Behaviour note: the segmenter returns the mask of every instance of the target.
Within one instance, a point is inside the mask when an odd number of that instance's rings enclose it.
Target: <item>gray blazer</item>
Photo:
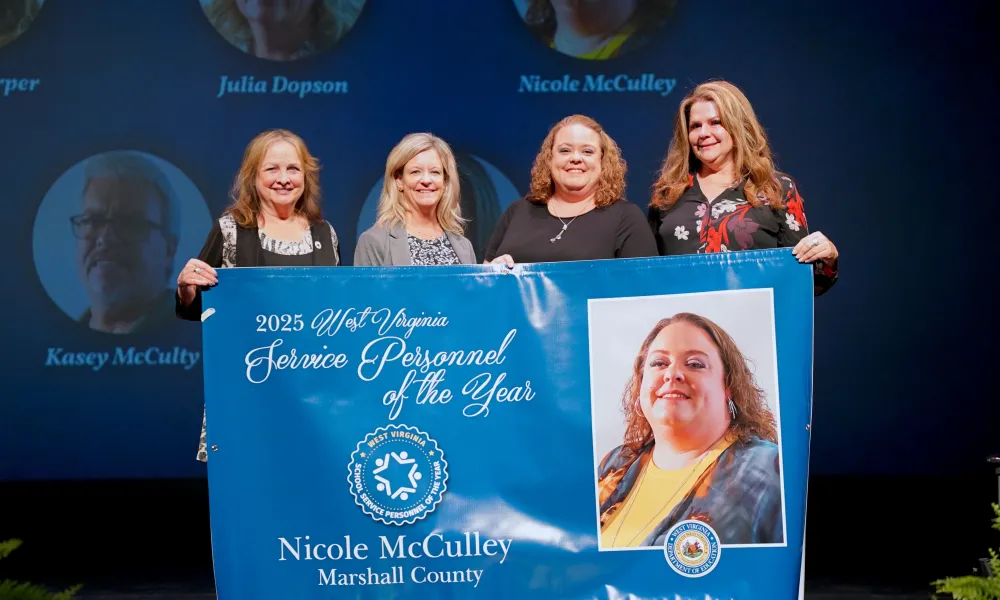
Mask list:
[[[390,231],[378,225],[374,225],[363,233],[356,244],[353,266],[412,266],[406,231],[402,225],[397,225]],[[474,249],[470,241],[463,236],[446,231],[449,240],[462,264],[477,264]]]

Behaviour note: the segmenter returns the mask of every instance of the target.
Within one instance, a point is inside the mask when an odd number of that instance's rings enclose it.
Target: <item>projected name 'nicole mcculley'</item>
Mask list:
[[[465,532],[460,538],[448,540],[442,534],[434,533],[416,541],[406,542],[406,534],[393,537],[379,536],[379,553],[375,558],[403,560],[412,559],[457,559],[477,557],[498,557],[501,565],[506,561],[513,539],[484,538],[477,532]],[[345,535],[342,543],[312,543],[310,536],[279,539],[279,560],[316,561],[369,560],[369,549],[367,543],[353,543],[350,535]],[[407,571],[403,566],[393,565],[383,569],[369,567],[351,570],[329,569],[319,569],[319,585],[389,585],[405,583]],[[484,569],[466,568],[447,568],[460,566],[449,560],[447,566],[435,569],[422,565],[409,569],[409,581],[416,583],[469,583],[477,588]]]
[[[638,76],[623,74],[609,76],[602,74],[594,75],[588,74],[582,79],[572,78],[567,74],[557,78],[544,78],[539,75],[521,75],[517,93],[657,93],[665,98],[676,88],[677,80],[672,78],[661,78],[652,73],[645,73]]]
[[[283,76],[274,76],[269,80],[258,80],[251,75],[245,75],[237,79],[232,79],[222,74],[217,95],[217,99],[227,94],[284,94],[293,95],[303,98],[308,95],[339,95],[348,94],[348,81],[317,80],[305,81],[291,80]]]

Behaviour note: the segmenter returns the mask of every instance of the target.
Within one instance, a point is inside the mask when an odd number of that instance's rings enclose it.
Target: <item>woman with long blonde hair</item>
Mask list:
[[[411,133],[403,138],[388,155],[385,166],[383,186],[378,205],[376,223],[359,237],[353,266],[440,265],[475,264],[476,258],[472,244],[464,235],[465,221],[461,215],[459,174],[453,151],[444,140],[429,133]]]
[[[815,295],[824,293],[837,282],[839,253],[835,245],[820,231],[809,233],[801,193],[792,178],[776,169],[765,131],[759,122],[749,101],[740,89],[727,81],[710,81],[699,85],[682,100],[676,116],[673,138],[659,177],[655,184],[649,212],[649,219],[661,255],[673,255],[790,247],[800,262],[814,264]]]

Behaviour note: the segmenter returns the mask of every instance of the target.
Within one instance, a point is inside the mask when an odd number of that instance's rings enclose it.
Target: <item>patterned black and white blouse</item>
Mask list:
[[[268,266],[294,266],[302,264],[310,264],[308,257],[313,251],[314,242],[311,230],[307,228],[304,232],[301,240],[296,241],[278,240],[268,237],[262,230],[258,230],[262,248],[266,253],[283,258],[271,262],[281,263]],[[230,215],[223,215],[218,222],[223,237],[222,254],[222,268],[231,268],[235,265],[236,251],[237,225],[234,218]],[[331,224],[330,228],[335,250],[338,246],[338,237]],[[335,259],[339,264],[339,256]]]
[[[311,230],[306,229],[301,240],[295,241],[277,240],[269,237],[262,231],[258,231],[262,249],[266,252],[263,260],[270,266],[295,266],[312,264],[312,254],[314,247]],[[231,268],[235,266],[236,255],[237,225],[232,215],[224,215],[217,221],[222,234],[221,268]],[[204,409],[203,420],[197,454],[197,460],[207,463],[206,421]],[[338,247],[338,238],[331,225],[331,233],[334,250]],[[339,265],[340,257],[336,256],[336,261]]]
[[[426,266],[443,265],[457,265],[462,263],[445,233],[433,240],[427,240],[407,234],[407,238],[412,265]]]

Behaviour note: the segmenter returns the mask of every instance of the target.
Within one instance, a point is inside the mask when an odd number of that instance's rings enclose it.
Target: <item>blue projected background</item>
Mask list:
[[[841,249],[842,280],[816,303],[816,347],[812,474],[943,473],[977,470],[999,432],[995,386],[990,377],[998,319],[990,298],[977,290],[989,279],[993,169],[1000,123],[983,112],[999,105],[994,7],[990,3],[882,2],[686,0],[664,10],[664,22],[636,34],[623,56],[586,61],[545,46],[522,20],[526,0],[330,1],[342,11],[360,10],[331,47],[287,62],[255,57],[224,37],[207,17],[208,0],[46,0],[32,20],[15,17],[30,0],[0,0],[0,160],[7,262],[3,275],[3,391],[0,403],[0,480],[204,476],[204,465],[195,460],[203,404],[199,325],[164,315],[133,334],[95,332],[79,319],[88,305],[81,261],[69,218],[81,211],[84,160],[108,151],[128,150],[150,156],[176,196],[179,239],[173,257],[141,247],[131,267],[170,292],[181,264],[197,253],[222,208],[247,142],[264,128],[285,127],[301,134],[321,161],[325,215],[340,235],[345,264],[350,264],[356,238],[373,220],[373,195],[390,148],[409,131],[430,131],[446,139],[460,155],[466,212],[474,217],[470,236],[479,254],[503,207],[527,190],[532,161],[550,125],[578,111],[598,119],[619,144],[629,165],[627,197],[643,207],[666,149],[677,104],[694,85],[711,77],[731,80],[745,90],[770,136],[780,167],[800,183],[811,228],[825,232]],[[620,75],[646,90],[586,91],[586,82]],[[578,80],[579,91],[539,93],[524,82]],[[149,350],[163,365],[114,364]],[[308,88],[325,93],[271,93],[276,76],[288,90]]]

